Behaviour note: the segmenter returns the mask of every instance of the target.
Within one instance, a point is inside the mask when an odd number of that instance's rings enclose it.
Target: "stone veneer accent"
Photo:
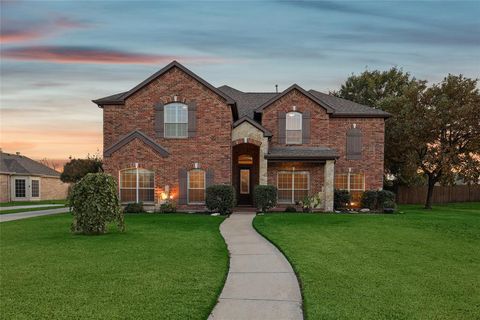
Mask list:
[[[248,122],[244,122],[232,130],[232,141],[236,141],[245,139],[245,138],[254,140],[260,142],[259,157],[259,185],[267,185],[267,161],[264,156],[268,153],[268,138],[264,136],[263,132],[249,123]]]
[[[330,212],[334,210],[334,172],[335,168],[334,161],[332,160],[327,160],[324,166],[324,198],[323,207],[324,211],[328,211]]]

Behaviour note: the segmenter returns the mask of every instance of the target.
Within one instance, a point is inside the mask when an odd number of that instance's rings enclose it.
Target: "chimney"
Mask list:
[[[278,84],[275,84],[276,93],[278,93]]]

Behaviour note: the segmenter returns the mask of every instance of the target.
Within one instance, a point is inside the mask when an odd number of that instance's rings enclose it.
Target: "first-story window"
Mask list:
[[[363,193],[365,190],[365,179],[363,173],[348,173],[344,174],[335,174],[335,189],[344,190],[349,191],[351,200],[350,200],[353,205],[356,205],[360,203]]]
[[[295,203],[304,199],[309,193],[309,172],[301,171],[279,171],[277,177],[278,201],[280,203]]]
[[[120,198],[121,202],[154,202],[154,172],[145,169],[137,168],[132,168],[130,169],[125,169],[120,171]]]
[[[15,197],[18,198],[25,198],[26,196],[26,180],[24,179],[15,179]]]
[[[32,179],[31,182],[31,196],[34,197],[38,198],[40,195],[40,181],[35,179]]]
[[[205,171],[199,169],[195,169],[188,172],[188,204],[203,204],[205,201]]]

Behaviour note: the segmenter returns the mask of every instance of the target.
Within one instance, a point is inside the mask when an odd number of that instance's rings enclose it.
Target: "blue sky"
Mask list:
[[[240,2],[220,1],[129,2],[125,1],[17,1],[1,1],[1,145],[4,151],[13,152],[18,151],[36,158],[65,158],[70,155],[81,157],[102,149],[102,113],[90,100],[130,89],[175,58],[215,86],[227,84],[244,91],[273,91],[276,83],[281,91],[293,83],[326,92],[336,89],[352,73],[359,73],[367,68],[384,70],[397,65],[419,78],[436,83],[449,73],[480,77],[480,1],[244,1]]]

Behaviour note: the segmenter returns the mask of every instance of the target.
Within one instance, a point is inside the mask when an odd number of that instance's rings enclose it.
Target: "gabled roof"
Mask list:
[[[4,173],[20,175],[46,176],[59,177],[60,173],[40,163],[22,155],[12,154],[0,152],[0,172]]]
[[[319,104],[330,107],[334,111],[329,115],[332,117],[369,117],[386,118],[391,117],[389,113],[363,105],[314,90],[309,90],[308,93],[316,98]],[[243,92],[234,88],[225,85],[218,88],[236,101],[240,117],[247,116],[253,119],[256,110],[283,94],[292,87],[289,88],[282,93],[268,92]]]
[[[293,161],[298,160],[323,161],[324,160],[334,160],[339,157],[336,150],[330,148],[324,147],[312,147],[290,146],[285,147],[274,147],[270,148],[268,154],[265,155],[265,158],[271,160]]]
[[[250,118],[246,116],[243,116],[243,117],[234,122],[233,125],[234,128],[245,122],[247,122],[264,133],[264,137],[271,137],[272,135],[272,133],[267,129],[261,125],[257,122]]]
[[[262,112],[263,110],[264,109],[280,99],[287,94],[294,90],[297,90],[310,99],[321,106],[330,114],[334,112],[334,109],[320,100],[309,92],[305,90],[296,84],[294,84],[285,90],[280,94],[267,101],[255,109],[255,112]]]
[[[139,139],[150,147],[156,152],[163,157],[168,157],[170,153],[164,148],[158,144],[152,139],[140,131],[136,130],[126,135],[117,142],[105,150],[104,151],[104,156],[108,157],[112,155],[113,153],[129,143],[135,139]]]
[[[171,69],[175,67],[180,69],[221,97],[225,99],[226,103],[231,105],[235,104],[235,101],[227,95],[213,86],[203,79],[176,61],[173,61],[163,68],[149,77],[145,80],[130,90],[129,91],[116,94],[106,97],[98,99],[92,101],[102,108],[103,105],[116,104],[123,104],[126,99],[162,75]]]

